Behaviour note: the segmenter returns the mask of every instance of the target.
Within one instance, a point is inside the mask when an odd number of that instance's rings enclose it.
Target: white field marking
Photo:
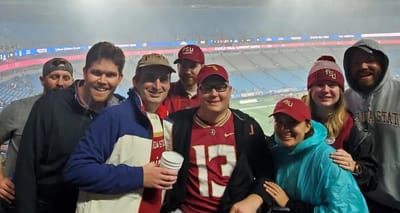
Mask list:
[[[240,110],[247,111],[245,110],[258,109],[265,108],[274,107],[275,105],[274,103],[273,105],[269,105],[259,106],[250,107],[240,108]]]

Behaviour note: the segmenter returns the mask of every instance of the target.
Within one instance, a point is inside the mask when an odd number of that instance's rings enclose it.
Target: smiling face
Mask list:
[[[310,90],[310,94],[312,99],[317,106],[324,107],[330,107],[335,105],[340,99],[341,93],[341,89],[338,84],[335,83],[331,81],[318,81],[311,86]]]
[[[351,77],[357,85],[357,87],[363,90],[369,91],[374,88],[379,84],[383,77],[383,73],[382,68],[377,55],[375,54],[370,54],[360,49],[356,49],[352,54],[352,56],[350,59],[350,73]]]
[[[197,78],[198,74],[202,67],[202,65],[193,61],[185,59],[181,59],[178,63],[177,65],[178,71],[179,76],[182,83],[184,85],[186,89],[188,88],[195,87],[197,84]]]
[[[133,80],[134,86],[142,101],[147,112],[156,112],[156,111],[163,100],[167,97],[170,86],[170,79],[171,73],[170,69],[162,66],[150,66],[146,67],[143,67],[136,75]]]
[[[111,96],[121,81],[123,76],[118,70],[118,66],[110,59],[100,59],[92,63],[90,67],[85,67],[83,72],[83,76],[85,81],[84,90],[84,94],[80,97],[84,97],[85,101],[89,106],[93,105],[104,104]]]
[[[221,77],[216,75],[212,75],[206,78],[202,83],[199,88],[200,101],[200,105],[201,111],[215,113],[217,114],[224,113],[227,108],[228,110],[231,95],[232,91],[232,87]]]
[[[292,149],[294,148],[306,138],[306,134],[310,131],[311,131],[311,126],[310,122],[306,121],[299,122],[295,120],[289,116],[283,113],[278,113],[274,115],[275,122],[274,127],[274,132],[279,139],[280,139],[282,146]]]

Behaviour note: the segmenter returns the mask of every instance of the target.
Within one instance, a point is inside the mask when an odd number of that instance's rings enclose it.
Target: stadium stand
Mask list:
[[[281,92],[294,91],[304,91],[308,70],[314,60],[319,56],[324,54],[333,55],[340,64],[345,47],[341,46],[308,46],[292,48],[285,48],[255,49],[245,50],[247,49],[216,51],[206,51],[206,63],[215,63],[220,64],[226,68],[230,73],[231,83],[234,87],[233,98],[239,98],[251,96],[274,94]],[[41,72],[41,68],[38,64],[34,66],[16,70],[11,70],[0,73],[0,109],[14,100],[37,94],[41,92],[41,87],[38,79]],[[135,67],[140,55],[128,56],[124,70],[124,79],[116,91],[126,97],[126,93],[131,86],[131,80],[134,74]],[[400,70],[395,68],[400,67],[400,60],[399,47],[395,45],[391,45],[386,48],[391,61],[392,73],[394,77],[400,79]],[[84,65],[84,61],[80,60],[72,60],[75,71],[74,76],[77,80],[82,77],[82,69]],[[177,53],[170,53],[165,54],[171,63],[177,58]],[[172,81],[178,80],[178,74],[173,74]]]

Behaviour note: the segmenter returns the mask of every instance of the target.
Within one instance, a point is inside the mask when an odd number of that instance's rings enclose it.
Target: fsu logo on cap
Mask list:
[[[191,54],[189,55],[193,54],[194,50],[194,48],[189,46],[188,47],[184,47],[182,50],[182,54],[184,55],[188,55]]]
[[[215,65],[206,65],[206,66],[211,68],[215,71],[218,72],[219,70],[217,66]]]
[[[283,101],[283,103],[289,107],[293,107],[293,102],[291,102],[291,101],[286,99],[286,100]]]

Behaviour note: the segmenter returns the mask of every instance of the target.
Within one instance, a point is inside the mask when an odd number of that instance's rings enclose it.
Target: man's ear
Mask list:
[[[132,79],[132,83],[134,87],[136,86],[137,82],[137,76],[135,75]]]
[[[87,74],[88,70],[86,67],[83,67],[83,78],[86,79],[87,78]]]
[[[40,76],[39,79],[40,81],[42,86],[44,86],[45,78],[46,77]]]

